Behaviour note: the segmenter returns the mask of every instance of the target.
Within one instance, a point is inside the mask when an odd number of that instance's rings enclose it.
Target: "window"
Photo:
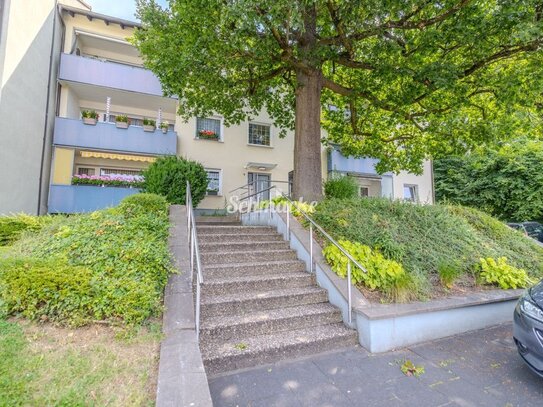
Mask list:
[[[418,186],[416,185],[409,185],[405,184],[404,187],[404,200],[408,202],[418,202]]]
[[[206,169],[208,182],[207,191],[207,195],[220,195],[220,191],[221,187],[220,182],[220,170],[210,170]]]
[[[196,138],[201,139],[220,140],[222,139],[221,130],[221,119],[201,118],[197,118],[196,129]]]
[[[101,168],[100,171],[100,175],[130,175],[134,176],[142,174],[140,170],[124,169]]]
[[[369,197],[369,187],[359,187],[359,197]]]
[[[249,123],[249,138],[248,140],[249,144],[258,145],[270,146],[270,129],[271,129],[269,125],[264,125],[252,123]]]
[[[95,168],[89,167],[78,167],[77,170],[77,175],[84,175],[91,176],[95,175]]]

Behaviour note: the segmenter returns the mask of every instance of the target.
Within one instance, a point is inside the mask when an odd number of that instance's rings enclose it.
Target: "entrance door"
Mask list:
[[[248,173],[249,195],[257,194],[251,198],[258,201],[265,200],[270,200],[270,192],[268,189],[271,185],[270,180],[271,182],[270,174],[256,173],[252,173]]]

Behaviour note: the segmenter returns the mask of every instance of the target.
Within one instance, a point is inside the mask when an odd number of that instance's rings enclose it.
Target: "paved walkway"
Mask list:
[[[543,380],[536,377],[525,367],[517,354],[511,335],[511,325],[507,324],[415,346],[399,351],[373,355],[360,348],[322,355],[300,360],[280,363],[210,379],[211,392],[215,407],[224,406],[278,407],[287,406],[336,407],[343,406],[424,407],[428,406],[467,407],[518,407],[543,406]],[[425,373],[418,377],[407,377],[400,370],[401,363],[405,358],[425,368]]]

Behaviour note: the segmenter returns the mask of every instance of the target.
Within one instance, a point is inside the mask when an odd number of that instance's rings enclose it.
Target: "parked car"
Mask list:
[[[540,242],[543,242],[543,225],[537,222],[522,222],[520,223],[508,223],[507,225],[512,228],[520,231],[524,233],[528,236]]]
[[[526,291],[524,295],[520,298],[514,312],[513,337],[519,353],[522,358],[529,368],[542,378],[543,376],[543,280]]]

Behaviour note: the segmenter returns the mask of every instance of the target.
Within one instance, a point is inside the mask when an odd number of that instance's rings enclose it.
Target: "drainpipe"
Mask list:
[[[48,83],[47,88],[45,118],[42,145],[38,191],[37,214],[39,215],[41,210],[42,192],[42,187],[44,172],[45,151],[46,147],[49,115],[49,111],[52,81],[51,79],[53,66],[53,60],[55,47],[55,39],[57,20],[58,9],[57,8],[57,1],[55,0],[54,3],[53,28],[51,42],[48,75]],[[56,74],[55,76],[55,83],[56,81]]]

